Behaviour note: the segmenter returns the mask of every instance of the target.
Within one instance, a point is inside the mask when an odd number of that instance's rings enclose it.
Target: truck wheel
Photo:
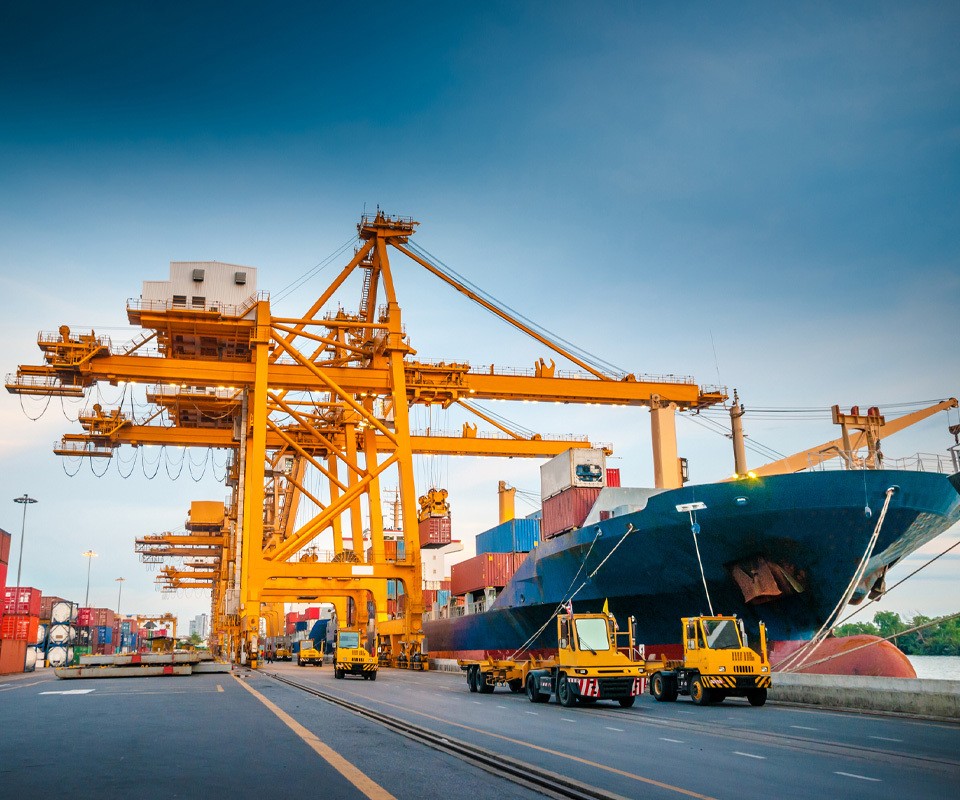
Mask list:
[[[476,693],[478,690],[476,682],[476,676],[478,669],[476,666],[469,666],[466,673],[468,686],[471,693]]]
[[[557,688],[557,699],[561,706],[568,708],[575,706],[577,703],[577,699],[566,675],[562,674],[558,677]]]
[[[764,705],[767,699],[767,688],[750,689],[747,693],[747,699],[751,706],[759,707]]]
[[[699,705],[709,705],[712,699],[712,692],[704,684],[701,676],[698,676],[691,681],[690,688],[690,695],[694,704]]]
[[[636,699],[633,695],[629,697],[621,698],[618,700],[619,704],[622,708],[631,708],[634,704]]]
[[[712,696],[710,702],[711,705],[718,705],[723,703],[727,696],[725,692],[717,690],[712,690]]]
[[[537,679],[535,675],[528,675],[526,683],[526,693],[531,703],[544,703],[549,699],[548,695],[545,695],[540,692]]]
[[[373,671],[369,673],[369,680],[374,681],[377,679],[377,671]]]
[[[342,679],[344,678],[344,674],[343,670],[337,669],[335,667],[334,675],[335,679]]]
[[[485,674],[478,671],[477,676],[477,681],[480,694],[481,693],[488,694],[494,692],[495,686],[493,683],[488,682]]]
[[[523,691],[523,681],[520,679],[516,679],[508,681],[508,687],[512,693],[518,693]]]
[[[653,677],[650,684],[650,690],[655,699],[660,702],[674,702],[677,698],[677,690],[675,681],[670,676],[666,676],[658,672]]]

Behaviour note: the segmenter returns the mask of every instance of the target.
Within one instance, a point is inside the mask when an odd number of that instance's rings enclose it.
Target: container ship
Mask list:
[[[826,470],[752,477],[667,490],[620,488],[614,472],[604,470],[601,451],[580,451],[568,451],[542,467],[544,501],[539,537],[530,531],[535,520],[510,520],[477,537],[477,557],[452,568],[454,601],[423,623],[431,658],[509,657],[519,651],[539,651],[556,647],[554,626],[546,624],[559,608],[571,602],[576,611],[613,613],[622,627],[631,615],[647,651],[678,656],[679,617],[710,613],[737,614],[756,635],[761,621],[766,624],[775,665],[815,635],[838,607],[882,594],[887,570],[960,520],[960,474],[874,468]],[[811,671],[838,671],[911,677],[909,663],[892,645],[882,644],[847,660],[839,670],[835,664]],[[817,650],[816,659],[843,652],[843,639],[829,639]],[[571,476],[564,487],[548,476],[559,468]],[[865,568],[860,566],[876,533]]]

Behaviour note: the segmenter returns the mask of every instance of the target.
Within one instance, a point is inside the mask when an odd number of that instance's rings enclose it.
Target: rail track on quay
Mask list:
[[[342,698],[318,688],[300,683],[277,673],[261,670],[260,674],[267,676],[279,682],[345,709],[434,749],[441,751],[505,779],[548,796],[568,800],[627,800],[623,795],[612,793],[599,788],[535,766],[529,763],[405,721]]]

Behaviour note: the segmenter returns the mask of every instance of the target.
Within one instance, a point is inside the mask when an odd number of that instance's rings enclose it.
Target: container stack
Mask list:
[[[526,553],[538,546],[540,538],[540,520],[535,518],[523,518],[510,520],[477,535],[476,540],[476,551],[478,555],[493,553],[508,553],[513,552]]]
[[[46,626],[46,635],[43,647],[43,662],[52,667],[59,667],[68,665],[74,661],[77,636],[77,605],[61,598],[48,598],[52,601],[46,606],[42,604],[42,608],[49,608],[49,621]]]
[[[541,488],[542,512],[541,535],[547,539],[581,527],[603,488],[607,485],[608,473],[605,463],[605,454],[603,449],[572,449],[560,454],[541,466]],[[619,482],[619,471],[614,478]]]
[[[36,646],[40,621],[40,590],[29,587],[6,587],[3,591],[2,618],[0,622],[0,674],[20,673],[34,670],[36,662]],[[28,648],[31,652],[32,658],[28,658]]]

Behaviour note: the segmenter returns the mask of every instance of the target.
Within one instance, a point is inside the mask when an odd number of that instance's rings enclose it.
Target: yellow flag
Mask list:
[[[607,615],[609,614],[608,599],[605,598],[605,599],[602,610],[603,614]]]

